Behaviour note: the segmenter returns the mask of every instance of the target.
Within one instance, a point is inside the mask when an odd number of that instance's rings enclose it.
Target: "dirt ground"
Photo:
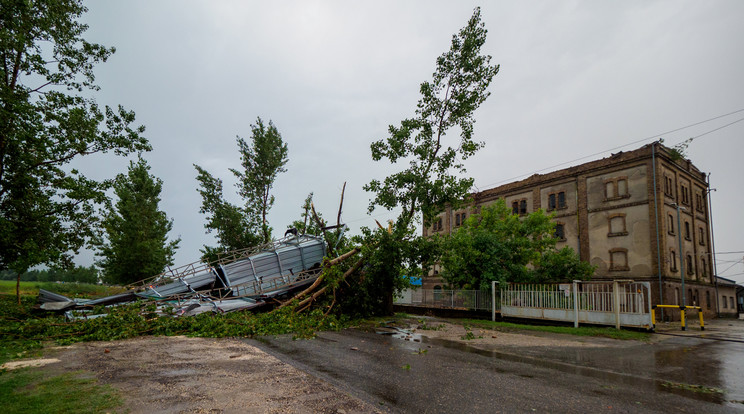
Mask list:
[[[308,375],[242,341],[230,339],[174,337],[144,337],[125,341],[83,343],[52,349],[45,357],[59,360],[41,368],[52,374],[75,371],[82,371],[98,378],[101,383],[108,384],[121,391],[125,401],[124,411],[132,413],[376,413],[376,408],[339,390],[328,383]]]
[[[42,369],[52,374],[75,371],[94,376],[102,383],[111,385],[120,391],[125,400],[124,410],[133,413],[358,413],[380,412],[379,408],[358,399],[322,380],[311,376],[240,340],[228,339],[173,337],[144,337],[125,341],[80,343],[72,346],[51,348],[44,354],[45,360],[17,361],[12,363],[43,365]],[[472,346],[484,349],[523,345],[552,347],[559,346],[582,347],[615,347],[628,346],[628,342],[599,338],[583,338],[566,335],[552,335],[509,333],[475,328],[471,330],[475,339],[464,339],[468,331],[461,325],[429,320],[426,330],[412,319],[405,330],[401,339],[414,340],[423,336],[467,343]]]

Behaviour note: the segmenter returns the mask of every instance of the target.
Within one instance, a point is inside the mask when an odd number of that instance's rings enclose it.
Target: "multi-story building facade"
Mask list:
[[[717,298],[712,268],[712,254],[707,197],[709,190],[706,174],[699,170],[688,160],[675,156],[673,151],[657,142],[633,151],[616,153],[606,158],[545,174],[536,174],[526,179],[473,194],[469,205],[458,210],[446,209],[430,226],[423,229],[423,235],[448,234],[460,226],[469,215],[477,212],[479,208],[503,199],[515,214],[527,214],[541,208],[554,215],[559,248],[570,246],[578,253],[580,258],[596,266],[595,280],[627,279],[652,282],[652,304],[682,304],[682,294],[686,294],[686,306],[700,305],[708,315],[715,315]],[[440,269],[436,265],[422,283],[424,288],[443,287],[445,283],[438,275]],[[682,287],[682,270],[684,266],[684,293]]]

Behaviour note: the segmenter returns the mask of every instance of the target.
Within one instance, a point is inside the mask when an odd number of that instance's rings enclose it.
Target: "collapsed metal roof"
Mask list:
[[[210,311],[220,313],[257,308],[265,304],[267,299],[277,297],[312,283],[319,276],[326,249],[325,241],[319,236],[289,234],[277,241],[257,248],[230,252],[215,262],[208,264],[197,262],[173,269],[153,277],[149,282],[129,292],[92,300],[72,299],[40,288],[39,297],[42,310],[69,310],[65,313],[69,319],[81,319],[98,317],[84,312],[76,314],[71,310],[89,310],[98,305],[108,306],[140,300],[156,300],[162,306],[175,307],[177,316],[188,316]]]

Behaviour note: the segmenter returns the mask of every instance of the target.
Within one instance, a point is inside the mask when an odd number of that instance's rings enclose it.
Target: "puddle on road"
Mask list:
[[[673,355],[688,353],[689,349],[672,350],[654,353],[658,358],[654,367],[655,371],[650,372],[651,378],[625,373],[620,370],[614,371],[612,369],[587,366],[588,362],[594,360],[597,356],[588,356],[577,350],[574,351],[575,361],[568,362],[545,359],[538,357],[494,350],[482,349],[459,341],[437,338],[429,338],[414,332],[412,328],[406,329],[393,326],[383,326],[375,329],[375,334],[386,335],[405,341],[423,343],[512,362],[529,364],[562,372],[630,385],[652,387],[661,392],[666,392],[708,402],[720,404],[731,403],[726,399],[735,400],[736,392],[727,392],[718,388],[690,384],[686,382],[677,382],[656,378],[663,370],[658,369],[674,359]],[[621,367],[631,363],[629,360],[620,363]],[[710,370],[702,375],[709,379]],[[684,378],[692,381],[696,376],[692,374],[692,378]],[[701,367],[699,362],[693,367]],[[677,369],[675,365],[669,369]],[[711,369],[711,363],[706,366]],[[504,370],[496,370],[500,372],[507,372]],[[713,368],[719,364],[712,364]]]

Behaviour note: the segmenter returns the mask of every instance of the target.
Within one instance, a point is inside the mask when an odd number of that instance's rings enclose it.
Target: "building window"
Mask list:
[[[442,230],[443,226],[442,219],[440,216],[434,223],[433,226],[433,230],[434,232],[438,232]]]
[[[689,196],[689,190],[687,186],[683,185],[681,185],[681,192],[680,190],[681,196],[681,203],[687,205],[689,205],[690,201]]]
[[[668,216],[668,229],[669,227],[668,233],[672,235],[676,234],[675,233],[674,228],[674,216],[670,214]]]
[[[706,304],[708,309],[711,309],[711,302],[710,295],[710,291],[706,291]]]
[[[679,305],[680,300],[679,299],[680,297],[679,292],[679,288],[675,288],[675,304],[678,305]]]
[[[688,254],[686,257],[686,274],[689,275],[694,275],[694,265],[693,261],[692,256]]]
[[[701,276],[705,277],[707,274],[707,264],[705,258],[701,258],[701,266],[700,270]]]
[[[688,221],[685,221],[685,239],[687,240],[691,240],[691,238],[690,225]]]
[[[699,244],[702,246],[706,245],[705,244],[705,231],[701,226],[699,229]]]
[[[626,271],[630,270],[628,264],[627,249],[621,248],[617,248],[609,250],[610,256],[610,271]]]
[[[519,203],[519,214],[522,215],[526,215],[527,213],[527,203],[526,199],[522,199]]]
[[[557,223],[555,228],[555,232],[554,234],[556,238],[560,241],[564,241],[566,240],[565,233],[565,227],[563,223]]]
[[[626,214],[621,213],[619,214],[613,214],[608,217],[608,224],[609,228],[608,237],[620,236],[624,236],[628,234],[626,226]]]
[[[512,214],[516,215],[519,214],[519,201],[513,201],[512,204]]]
[[[670,262],[669,260],[670,265],[670,269],[672,272],[676,272],[677,270],[677,256],[675,251],[674,250],[670,250]]]
[[[455,216],[455,226],[458,227],[462,225],[464,225],[466,217],[466,213],[462,212],[464,213],[456,213]]]
[[[559,209],[563,209],[567,208],[566,202],[565,191],[554,193],[549,194],[548,199],[548,211]]]
[[[726,309],[727,307],[727,301],[725,296],[723,296],[722,299],[723,299],[722,302],[723,308]]]
[[[664,193],[670,197],[674,197],[674,190],[673,192],[674,186],[672,177],[664,176],[665,182],[664,189]]]
[[[704,206],[703,197],[701,193],[696,193],[696,198],[695,209],[700,212],[704,212]]]
[[[615,200],[630,197],[628,190],[627,177],[620,177],[612,179],[605,180],[605,201],[611,200]]]

